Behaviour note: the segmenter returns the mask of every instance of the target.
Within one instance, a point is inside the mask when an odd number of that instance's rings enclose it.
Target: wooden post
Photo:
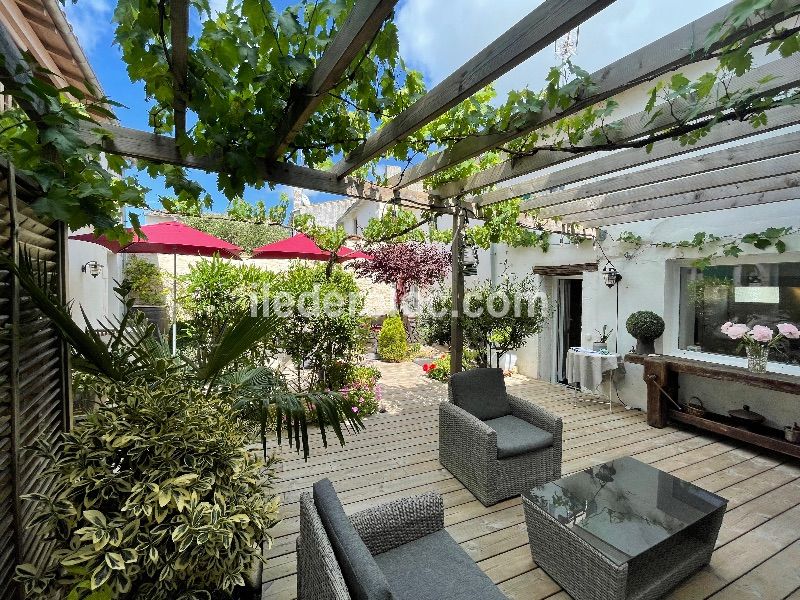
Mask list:
[[[662,392],[662,388],[666,389],[668,385],[668,370],[664,361],[657,358],[645,357],[643,378],[647,385],[647,423],[651,426],[657,428],[662,428],[666,426],[669,420],[668,411],[670,407],[669,401]]]
[[[462,370],[463,350],[463,331],[461,320],[463,315],[464,287],[464,279],[461,261],[463,248],[464,211],[458,198],[453,217],[453,237],[451,249],[452,277],[452,301],[451,324],[450,361],[451,373],[457,373]]]

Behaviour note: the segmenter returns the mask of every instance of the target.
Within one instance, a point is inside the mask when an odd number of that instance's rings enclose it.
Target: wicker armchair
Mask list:
[[[440,404],[439,425],[439,460],[482,504],[488,506],[517,495],[537,485],[557,479],[561,476],[562,441],[562,420],[532,403],[507,393],[500,369],[476,369],[453,375],[449,384],[449,402]]]
[[[346,524],[323,523],[320,511],[341,511],[341,503],[331,508],[329,495],[328,506],[317,506],[317,489],[315,485],[315,497],[308,493],[301,494],[300,503],[300,534],[297,539],[297,600],[350,600],[356,598],[403,600],[502,600],[506,598],[444,529],[444,512],[442,496],[432,492],[391,502],[353,514]],[[355,536],[357,543],[365,545],[367,556],[357,556],[358,549],[330,541],[340,542],[349,535]],[[370,569],[372,580],[365,586],[358,581]],[[323,484],[330,486],[330,482],[323,480]],[[343,531],[343,525],[352,531]]]

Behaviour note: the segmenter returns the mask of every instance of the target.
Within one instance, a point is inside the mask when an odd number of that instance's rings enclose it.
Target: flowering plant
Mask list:
[[[423,365],[423,370],[428,378],[443,382],[447,381],[450,375],[450,360],[449,355],[446,354],[431,363],[427,363]]]
[[[361,417],[369,416],[379,411],[383,391],[377,381],[382,375],[375,367],[357,366],[353,370],[349,383],[339,390],[344,397],[351,411]]]
[[[731,339],[736,340],[740,340],[740,349],[743,347],[752,350],[756,350],[760,351],[767,350],[773,347],[782,339],[800,339],[800,331],[796,325],[789,323],[782,323],[777,325],[778,335],[769,327],[762,325],[756,325],[751,328],[744,324],[733,323],[729,321],[723,324],[720,329],[725,334]]]

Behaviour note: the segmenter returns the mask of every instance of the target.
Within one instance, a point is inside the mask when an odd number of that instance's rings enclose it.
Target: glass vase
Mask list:
[[[748,360],[748,368],[751,372],[760,373],[766,373],[769,350],[767,347],[760,345],[753,345],[745,347]]]

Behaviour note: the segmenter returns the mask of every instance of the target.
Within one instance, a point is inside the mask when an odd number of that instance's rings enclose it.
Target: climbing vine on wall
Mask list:
[[[704,254],[694,260],[692,265],[701,270],[711,265],[715,259],[721,256],[728,257],[738,257],[746,251],[745,246],[750,246],[762,251],[772,248],[779,254],[786,252],[787,247],[784,237],[800,232],[796,227],[770,227],[760,232],[754,232],[736,236],[718,236],[714,234],[702,231],[695,233],[692,238],[675,242],[653,241],[647,241],[641,236],[629,231],[625,231],[617,235],[616,242],[635,246],[637,250],[643,247],[672,248],[694,250]]]

